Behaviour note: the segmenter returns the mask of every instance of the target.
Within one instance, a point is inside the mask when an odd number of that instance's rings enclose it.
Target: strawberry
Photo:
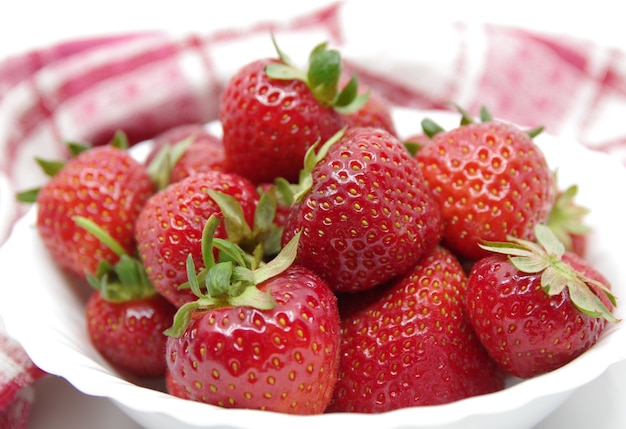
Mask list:
[[[86,315],[89,338],[102,356],[117,368],[129,372],[134,375],[143,377],[148,376],[152,377],[164,375],[166,367],[165,356],[166,337],[162,332],[171,325],[175,313],[176,307],[160,295],[155,293],[146,297],[120,300],[118,301],[104,298],[101,291],[97,290],[90,295],[86,305]]]
[[[441,208],[444,226],[443,243],[450,249],[466,259],[475,260],[489,253],[478,246],[481,240],[504,241],[508,235],[532,240],[535,225],[546,221],[554,200],[553,178],[545,157],[528,133],[511,124],[492,120],[483,110],[483,122],[477,123],[464,117],[464,122],[456,128],[434,134],[431,143],[420,149],[416,155],[424,178]]]
[[[508,374],[522,378],[528,378],[551,371],[564,365],[583,353],[595,344],[609,322],[617,322],[612,313],[615,303],[606,278],[576,254],[567,251],[548,226],[539,224],[535,229],[536,243],[511,237],[509,242],[486,243],[482,245],[486,250],[496,253],[477,261],[468,277],[467,298],[468,317],[481,341],[494,359]]]
[[[497,391],[504,388],[504,376],[479,342],[465,316],[464,304],[466,276],[455,256],[445,248],[437,246],[407,273],[387,286],[375,289],[366,299],[366,304],[359,307],[360,294],[344,297],[354,302],[350,313],[341,320],[340,367],[339,376],[329,411],[377,413],[405,407],[442,404],[473,396]]]
[[[296,414],[318,414],[324,412],[331,397],[337,374],[339,354],[339,319],[336,298],[325,282],[306,268],[292,264],[297,246],[297,240],[288,243],[273,260],[254,269],[240,249],[228,241],[215,238],[212,242],[221,244],[221,250],[234,258],[226,260],[221,255],[219,264],[212,260],[206,263],[206,293],[202,293],[196,277],[192,257],[188,259],[189,284],[200,299],[181,306],[168,333],[166,356],[172,392],[189,399],[229,408],[248,408]],[[214,222],[218,218],[214,216],[208,220],[205,237],[210,237]]]
[[[133,233],[135,221],[144,204],[154,191],[154,185],[147,171],[141,164],[134,160],[126,150],[127,144],[123,135],[119,132],[109,145],[90,148],[81,148],[78,154],[65,163],[57,164],[59,171],[37,192],[37,228],[44,244],[56,262],[65,270],[81,277],[96,271],[100,261],[107,261],[113,265],[118,259],[118,255],[96,237],[74,223],[74,218],[80,216],[86,217],[109,233],[127,253],[134,254],[135,242]]]
[[[188,124],[175,127],[159,135],[154,138],[152,148],[145,162],[160,189],[170,183],[179,181],[191,175],[213,170],[226,171],[224,150],[221,139],[208,131],[201,124]]]
[[[96,272],[87,274],[87,281],[94,289],[87,302],[85,311],[88,336],[96,350],[110,363],[115,367],[136,376],[145,377],[163,376],[166,368],[164,354],[166,338],[162,332],[171,324],[176,308],[155,290],[148,278],[144,268],[139,259],[128,253],[122,247],[108,232],[86,217],[77,216],[74,220],[76,224],[95,237],[119,256],[118,260],[114,265],[105,260],[100,261]]]
[[[314,48],[309,58],[309,68],[306,72],[298,69],[277,46],[278,58],[261,58],[242,67],[228,82],[222,95],[219,115],[223,129],[223,141],[228,170],[241,175],[256,183],[273,182],[276,177],[282,177],[291,182],[296,181],[307,149],[317,141],[326,141],[344,125],[342,112],[355,111],[367,98],[356,96],[357,84],[355,78],[339,92],[338,85],[341,72],[341,60],[338,51],[328,49],[323,43]]]
[[[148,275],[156,290],[177,306],[196,298],[189,289],[179,290],[179,286],[187,281],[185,266],[187,256],[191,254],[196,264],[202,269],[201,246],[201,238],[205,222],[213,214],[221,214],[221,207],[208,192],[218,191],[231,196],[239,204],[241,212],[241,228],[254,224],[254,216],[258,201],[257,189],[246,179],[238,175],[216,171],[195,175],[171,184],[152,196],[146,203],[138,217],[135,227],[135,233],[139,254]],[[226,223],[222,223],[216,234],[219,237],[227,237]]]
[[[357,127],[338,134],[321,148],[315,159],[305,161],[309,167],[303,175],[302,188],[297,194],[284,231],[283,241],[289,241],[296,231],[303,231],[297,261],[323,277],[334,291],[354,292],[375,287],[408,270],[440,240],[440,210],[423,183],[418,164],[397,138],[380,128]]]

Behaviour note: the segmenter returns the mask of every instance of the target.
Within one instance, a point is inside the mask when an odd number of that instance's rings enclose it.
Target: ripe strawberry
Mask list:
[[[125,299],[117,301],[104,298],[100,290],[96,290],[90,296],[86,305],[86,317],[89,337],[94,346],[105,359],[116,367],[137,376],[147,376],[151,377],[164,375],[166,367],[165,358],[165,347],[167,338],[163,333],[171,324],[177,308],[160,295],[155,293],[146,297],[134,299]]]
[[[389,285],[374,290],[367,303],[343,318],[341,324],[340,365],[339,376],[329,411],[377,413],[405,407],[442,404],[473,396],[497,391],[504,388],[504,376],[479,342],[465,316],[464,303],[466,276],[455,256],[443,247],[437,246],[411,270]],[[359,300],[359,293],[344,299]]]
[[[533,226],[546,221],[554,200],[552,174],[542,152],[534,143],[530,135],[513,125],[485,118],[485,122],[478,123],[466,121],[456,128],[433,135],[431,143],[419,150],[416,155],[425,180],[441,208],[444,227],[443,242],[448,248],[464,258],[476,260],[488,253],[477,245],[482,240],[503,241],[510,235],[525,239],[533,239]]]
[[[170,183],[179,181],[189,176],[213,170],[226,171],[224,150],[221,139],[208,131],[201,124],[188,124],[172,128],[154,138],[152,148],[145,162],[160,188]]]
[[[297,231],[303,231],[297,261],[320,275],[335,291],[352,292],[372,288],[408,270],[439,241],[441,224],[439,209],[424,185],[417,163],[397,138],[380,128],[352,128],[330,140],[320,149],[316,161],[305,161],[312,165],[306,182],[310,185],[300,192],[290,214],[284,233],[284,241],[290,240]]]
[[[117,241],[101,227],[85,217],[76,217],[75,223],[95,236],[118,255],[119,259],[114,265],[105,260],[100,262],[95,273],[86,275],[88,282],[94,289],[86,304],[86,318],[88,335],[96,350],[110,363],[117,368],[140,377],[164,376],[166,366],[164,354],[166,338],[162,333],[170,324],[177,309],[156,291],[147,277],[144,267],[138,259],[127,253]]]
[[[154,191],[153,183],[145,168],[131,157],[125,149],[124,136],[118,134],[110,145],[91,148],[83,151],[71,159],[39,190],[36,200],[38,204],[37,227],[42,240],[56,262],[64,269],[81,277],[96,271],[99,263],[103,260],[113,264],[118,260],[118,255],[92,234],[74,223],[74,217],[81,216],[88,218],[106,231],[131,255],[136,248],[133,233],[135,221],[144,204]]]
[[[206,282],[207,294],[200,293],[200,286],[194,278],[193,260],[189,259],[190,285],[200,299],[186,304],[178,312],[168,338],[166,355],[173,391],[186,398],[229,408],[248,408],[296,414],[318,414],[324,412],[331,397],[337,374],[339,343],[339,320],[336,297],[324,282],[309,270],[292,264],[297,245],[296,241],[286,245],[276,259],[254,270],[249,266],[231,261],[207,265]],[[237,249],[222,240],[230,255],[239,254],[238,261],[246,260]]]
[[[146,203],[138,217],[135,227],[135,232],[138,250],[148,276],[156,290],[177,306],[196,298],[189,289],[178,289],[179,286],[187,281],[185,266],[187,256],[191,254],[197,266],[203,267],[201,247],[202,232],[207,219],[213,214],[222,215],[220,206],[208,192],[212,190],[228,194],[240,204],[242,215],[242,228],[253,224],[258,195],[256,188],[246,178],[233,174],[214,171],[192,176],[170,185],[152,196]],[[223,238],[227,237],[226,223],[222,223],[216,235]]]
[[[474,266],[468,278],[467,297],[468,316],[479,338],[496,362],[509,374],[523,378],[528,378],[559,368],[583,353],[596,343],[608,322],[617,321],[611,312],[615,302],[609,290],[609,283],[603,276],[576,254],[567,251],[548,227],[544,225],[537,225],[535,233],[538,243],[512,238],[511,242],[487,243],[485,249],[497,253],[479,260]]]
[[[254,183],[273,182],[276,177],[282,177],[291,182],[296,182],[306,150],[319,140],[326,141],[344,125],[341,112],[354,111],[365,101],[365,97],[356,97],[356,80],[351,81],[342,91],[338,91],[338,83],[341,72],[341,61],[338,51],[326,49],[326,44],[320,44],[312,52],[309,59],[310,66],[307,72],[296,69],[287,57],[277,48],[278,58],[265,58],[256,60],[242,67],[229,81],[222,95],[219,116],[222,123],[225,154],[229,170],[246,177]]]

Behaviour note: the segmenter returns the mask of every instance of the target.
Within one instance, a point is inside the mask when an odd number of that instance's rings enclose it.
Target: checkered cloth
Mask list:
[[[373,31],[360,23],[375,22],[374,10],[360,10],[359,1],[345,1],[284,22],[267,22],[234,30],[176,36],[164,33],[143,33],[71,41],[29,52],[0,61],[0,179],[1,201],[0,244],[7,236],[11,223],[24,212],[6,194],[41,184],[45,179],[33,163],[33,155],[54,159],[65,155],[61,140],[89,141],[97,144],[107,141],[117,129],[124,129],[132,141],[145,139],[178,124],[217,119],[219,94],[229,76],[245,63],[263,56],[275,56],[268,32],[273,31],[282,49],[297,61],[305,61],[310,49],[323,40],[340,49],[349,69],[359,72],[362,81],[386,96],[394,105],[426,109],[449,109],[452,100],[474,113],[485,104],[493,114],[527,126],[543,125],[549,133],[576,139],[589,147],[610,153],[626,165],[626,131],[622,118],[626,116],[626,53],[585,40],[560,38],[523,29],[483,24],[456,23],[446,26],[431,26],[424,20],[417,25],[398,25],[389,31]],[[40,376],[21,348],[0,331],[0,427],[24,427],[31,399],[23,388]]]
[[[4,331],[4,327],[0,319],[0,429],[26,429],[34,394],[32,383],[43,376],[44,372],[34,365],[22,347]]]

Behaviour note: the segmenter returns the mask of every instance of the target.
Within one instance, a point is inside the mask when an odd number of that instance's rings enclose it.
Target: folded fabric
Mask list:
[[[7,429],[19,429],[26,428],[31,407],[34,397],[32,383],[45,375],[30,359],[22,347],[13,339],[8,336],[0,318],[0,428]]]
[[[361,23],[377,11],[349,1],[330,5],[322,10],[284,22],[267,23],[226,31],[178,36],[161,33],[134,34],[82,43],[75,41],[0,63],[0,81],[8,81],[7,88],[0,92],[0,116],[4,125],[0,130],[0,172],[7,176],[12,187],[19,189],[40,183],[45,178],[34,169],[33,155],[52,157],[64,155],[64,147],[58,143],[64,139],[85,140],[98,144],[108,140],[118,128],[123,128],[133,141],[144,139],[179,123],[205,121],[217,119],[220,90],[233,72],[245,63],[261,56],[276,56],[269,36],[272,30],[282,48],[296,61],[305,61],[311,48],[323,40],[341,50],[348,69],[358,71],[362,81],[385,95],[395,105],[431,109],[449,109],[451,100],[475,113],[483,104],[495,115],[528,126],[544,125],[547,132],[573,138],[596,149],[614,153],[622,161],[626,160],[626,134],[620,118],[626,113],[626,74],[623,70],[624,53],[586,40],[559,38],[522,29],[494,25],[461,23],[431,26],[426,22],[408,27],[398,25],[384,37]]]
[[[20,390],[18,393],[9,404],[0,410],[0,427],[4,429],[27,429],[30,416],[31,408],[34,398],[34,390],[30,385]]]
[[[425,20],[416,25],[398,24],[386,31],[373,31],[363,23],[374,21],[376,10],[365,8],[357,1],[345,1],[285,22],[267,22],[234,30],[178,36],[154,32],[75,40],[29,52],[0,61],[0,244],[6,239],[11,225],[25,210],[10,197],[17,191],[41,184],[45,179],[33,161],[33,157],[60,158],[66,155],[63,140],[88,141],[98,145],[108,140],[118,128],[125,130],[132,142],[148,138],[172,126],[193,122],[205,122],[218,118],[220,90],[237,68],[260,56],[275,56],[269,33],[273,32],[282,48],[296,61],[305,61],[310,49],[323,40],[340,49],[348,69],[359,73],[361,81],[388,98],[394,105],[426,109],[449,109],[451,100],[474,112],[486,105],[495,116],[533,127],[543,124],[548,132],[569,137],[598,150],[610,153],[626,165],[626,132],[622,119],[626,113],[626,53],[585,40],[565,39],[521,29],[493,25],[458,23],[430,27]],[[17,343],[0,328],[0,428],[25,428],[33,392],[23,389],[43,375]]]

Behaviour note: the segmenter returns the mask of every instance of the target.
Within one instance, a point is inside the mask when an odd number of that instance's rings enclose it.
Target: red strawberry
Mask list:
[[[326,49],[326,44],[320,44],[311,52],[309,72],[297,70],[286,56],[277,48],[279,58],[266,58],[257,60],[241,68],[229,81],[222,95],[219,114],[223,129],[223,140],[228,168],[258,184],[265,182],[273,182],[276,177],[282,177],[291,182],[296,182],[306,150],[319,140],[326,141],[344,125],[343,117],[337,108],[343,112],[354,110],[365,101],[365,97],[356,97],[356,79],[340,92],[337,87],[341,71],[341,63],[338,51]]]
[[[124,138],[118,135],[111,145],[95,147],[85,150],[68,161],[39,191],[37,198],[38,208],[37,227],[42,240],[54,259],[62,268],[82,277],[87,273],[94,273],[102,260],[114,264],[118,259],[118,255],[95,236],[76,224],[73,219],[79,215],[88,218],[110,234],[129,255],[135,252],[135,242],[133,232],[136,218],[147,199],[152,195],[154,188],[152,181],[145,168],[131,157],[124,149],[115,146],[115,142]]]
[[[482,240],[503,241],[510,235],[525,239],[532,239],[534,226],[547,220],[554,198],[552,175],[543,153],[534,143],[528,133],[511,124],[489,120],[479,123],[466,123],[453,129],[435,134],[430,143],[416,153],[424,178],[441,208],[444,226],[443,243],[455,253],[472,261],[488,254],[477,245]]]
[[[608,321],[617,321],[611,313],[614,305],[614,299],[609,290],[609,283],[602,275],[576,254],[568,252],[546,225],[537,225],[535,234],[539,243],[511,238],[511,242],[489,243],[483,247],[488,250],[499,253],[481,259],[474,266],[468,278],[467,302],[468,316],[479,338],[496,362],[509,374],[523,378],[531,377],[559,368],[583,353],[596,343]]]
[[[339,343],[339,320],[336,297],[321,279],[305,268],[291,265],[298,244],[294,241],[286,246],[275,259],[255,270],[250,267],[229,261],[207,266],[207,293],[203,294],[192,274],[189,283],[200,299],[181,307],[169,335],[166,355],[172,386],[186,398],[229,408],[248,408],[296,414],[318,414],[324,412],[331,397],[337,374]],[[239,253],[223,239],[222,244],[234,254]],[[191,257],[188,272],[193,273],[195,269]]]
[[[166,368],[165,357],[165,347],[167,338],[162,332],[171,325],[176,309],[172,304],[160,295],[155,293],[146,297],[134,299],[126,299],[119,301],[104,299],[101,291],[97,290],[91,294],[86,306],[87,327],[90,339],[94,346],[105,359],[119,369],[126,371],[138,376],[163,376]]]
[[[258,200],[258,194],[255,187],[246,179],[234,174],[213,171],[192,176],[170,185],[154,195],[147,201],[136,222],[135,231],[139,254],[149,277],[155,288],[169,300],[177,306],[196,298],[189,289],[179,290],[178,286],[186,282],[185,264],[187,255],[191,254],[197,266],[204,267],[201,255],[201,239],[204,226],[208,218],[213,214],[221,214],[221,209],[217,202],[208,194],[210,190],[222,192],[234,198],[241,206],[243,222],[247,225],[254,225],[254,215]],[[219,227],[217,237],[227,237],[226,222]]]
[[[341,320],[341,358],[339,376],[329,411],[376,413],[405,407],[442,404],[473,396],[497,391],[504,388],[504,375],[482,347],[465,316],[464,307],[466,276],[454,255],[443,247],[437,246],[410,271],[387,287],[374,290],[377,299],[368,298],[368,303]],[[360,294],[343,298],[357,300]]]
[[[100,227],[85,217],[77,217],[74,222],[98,238],[119,256],[119,260],[113,265],[105,261],[101,261],[96,272],[87,276],[88,283],[95,289],[86,303],[86,318],[89,337],[95,348],[106,360],[117,368],[141,377],[150,376],[163,376],[166,368],[164,354],[166,338],[163,333],[171,324],[176,308],[156,291],[150,282],[143,266],[139,260],[127,253],[115,239]]]
[[[372,288],[408,270],[440,240],[440,211],[424,185],[417,163],[397,138],[380,128],[351,128],[335,139],[331,139],[319,152],[317,161],[306,163],[313,164],[306,189],[300,192],[291,212],[284,233],[283,241],[290,240],[297,230],[302,233],[297,261],[320,275],[335,291],[352,292]]]

